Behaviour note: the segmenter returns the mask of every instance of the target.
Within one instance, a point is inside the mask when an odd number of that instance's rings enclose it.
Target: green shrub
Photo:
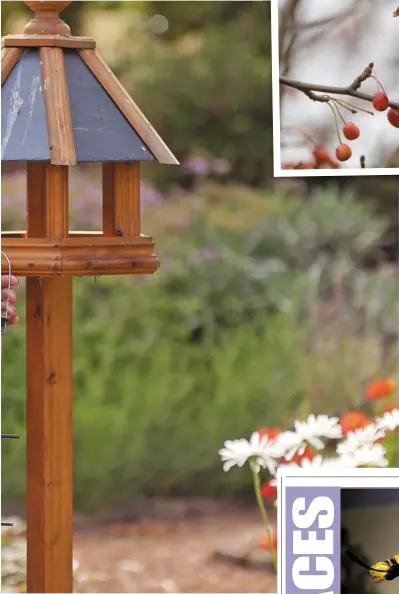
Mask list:
[[[243,473],[222,473],[217,453],[226,438],[248,434],[259,425],[290,426],[295,418],[314,412],[338,414],[361,405],[363,386],[371,379],[396,368],[395,341],[389,344],[397,302],[396,276],[380,270],[365,271],[359,267],[366,254],[378,252],[378,242],[386,223],[348,196],[341,197],[332,189],[321,196],[315,192],[305,203],[284,194],[269,196],[239,187],[205,184],[184,198],[154,209],[153,225],[159,227],[162,268],[154,277],[79,279],[74,280],[74,418],[75,492],[77,509],[116,504],[147,494],[193,493],[207,495],[241,491],[249,478]],[[18,327],[10,329],[3,346],[3,430],[21,434],[21,441],[3,444],[3,491],[5,499],[22,499],[25,486],[25,388],[24,319]],[[184,215],[184,226],[176,225],[176,209]],[[24,311],[21,297],[18,310]]]
[[[101,278],[96,286],[91,279],[75,280],[74,415],[75,487],[77,508],[129,500],[139,495],[193,492],[207,495],[243,488],[247,477],[241,473],[221,473],[217,452],[223,441],[233,435],[247,435],[258,425],[291,425],[293,418],[312,412],[342,413],[351,401],[355,404],[363,381],[377,367],[372,346],[357,342],[342,344],[327,357],[325,352],[309,352],[306,327],[299,325],[295,316],[288,314],[260,315],[250,323],[242,323],[233,328],[223,328],[216,339],[192,344],[181,333],[181,328],[155,315],[159,288],[107,278],[104,288]],[[24,496],[24,387],[23,321],[21,327],[12,329],[4,345],[3,386],[3,428],[22,433],[22,442],[7,443],[3,448],[3,490],[5,498]]]

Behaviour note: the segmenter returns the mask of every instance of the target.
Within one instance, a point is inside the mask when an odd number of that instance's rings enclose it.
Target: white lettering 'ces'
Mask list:
[[[324,592],[326,589],[331,587],[334,581],[334,567],[332,561],[325,557],[316,557],[316,572],[323,572],[322,574],[314,575],[305,572],[310,572],[310,566],[309,557],[302,557],[297,558],[294,562],[292,570],[292,576],[295,586],[300,589],[305,591],[316,590],[325,594],[334,594],[333,591]]]
[[[322,539],[317,539],[317,535],[316,531],[309,531],[307,539],[302,539],[302,535],[301,530],[295,530],[293,533],[293,555],[332,555],[334,552],[334,530],[324,530],[325,537]]]
[[[310,527],[315,521],[318,515],[318,527],[321,529],[325,529],[330,527],[334,520],[334,505],[330,497],[320,496],[313,499],[306,511],[306,501],[304,497],[297,498],[293,503],[292,512],[292,518],[294,523],[297,528],[306,529]]]

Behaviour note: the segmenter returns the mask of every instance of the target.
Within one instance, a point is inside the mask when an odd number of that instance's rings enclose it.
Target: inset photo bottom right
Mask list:
[[[391,594],[398,592],[399,574],[399,477],[396,469],[380,468],[351,468],[330,458],[316,468],[310,466],[279,468],[277,481],[278,497],[278,594],[299,594],[310,591],[327,594]]]
[[[341,545],[343,552],[341,563],[341,594],[391,594],[398,592],[399,584],[399,488],[370,488],[366,489],[350,488],[343,488],[341,492]]]

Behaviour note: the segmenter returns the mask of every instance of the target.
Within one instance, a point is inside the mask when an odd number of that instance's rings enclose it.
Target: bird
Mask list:
[[[347,556],[353,561],[362,567],[368,570],[372,578],[374,583],[379,583],[385,581],[391,581],[399,576],[399,554],[394,555],[392,558],[382,561],[380,561],[375,564],[370,566],[356,556],[353,552],[348,549],[346,552]]]

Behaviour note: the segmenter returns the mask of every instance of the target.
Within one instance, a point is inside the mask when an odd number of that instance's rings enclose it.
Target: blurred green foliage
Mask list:
[[[162,194],[143,189],[143,230],[154,236],[163,266],[152,278],[75,279],[74,372],[74,433],[76,509],[87,509],[129,501],[143,494],[168,495],[179,493],[206,495],[238,492],[249,483],[246,473],[223,473],[217,452],[225,439],[248,435],[258,425],[290,426],[295,418],[314,412],[338,414],[350,408],[363,408],[362,391],[368,380],[396,370],[397,272],[385,264],[386,255],[397,257],[397,180],[379,177],[294,180],[272,181],[272,135],[270,5],[266,2],[74,2],[62,13],[75,34],[95,35],[101,52],[158,131],[182,162],[182,167],[143,166],[144,175]],[[22,500],[25,488],[25,324],[21,322],[4,340],[2,411],[4,431],[20,433],[21,441],[3,444],[3,501]],[[101,205],[98,181],[76,168],[71,177],[71,228],[99,228]],[[2,186],[2,228],[23,228],[25,180],[19,175],[5,176]],[[23,25],[15,23],[20,11],[24,23],[30,14],[22,2],[2,2],[3,33],[20,33]],[[156,33],[153,18],[162,14],[169,27]],[[19,312],[23,313],[23,299],[20,295]]]
[[[378,243],[387,223],[350,195],[340,196],[332,186],[321,195],[316,192],[306,201],[281,191],[273,194],[206,183],[179,203],[189,224],[172,233],[173,223],[164,220],[164,230],[158,229],[158,239],[162,247],[163,269],[153,277],[132,279],[107,277],[75,280],[74,359],[74,417],[75,493],[77,510],[128,502],[140,495],[202,494],[212,495],[243,490],[249,478],[243,473],[222,473],[217,452],[225,439],[247,435],[259,425],[290,426],[295,418],[314,412],[339,414],[350,408],[362,407],[362,389],[369,379],[395,368],[395,347],[384,348],[396,315],[397,295],[396,275],[387,277],[379,271],[361,272],[358,265],[365,252],[378,252]],[[24,320],[7,335],[3,351],[3,429],[20,433],[22,441],[3,445],[3,492],[5,500],[23,498],[24,489],[25,390],[24,379]]]

